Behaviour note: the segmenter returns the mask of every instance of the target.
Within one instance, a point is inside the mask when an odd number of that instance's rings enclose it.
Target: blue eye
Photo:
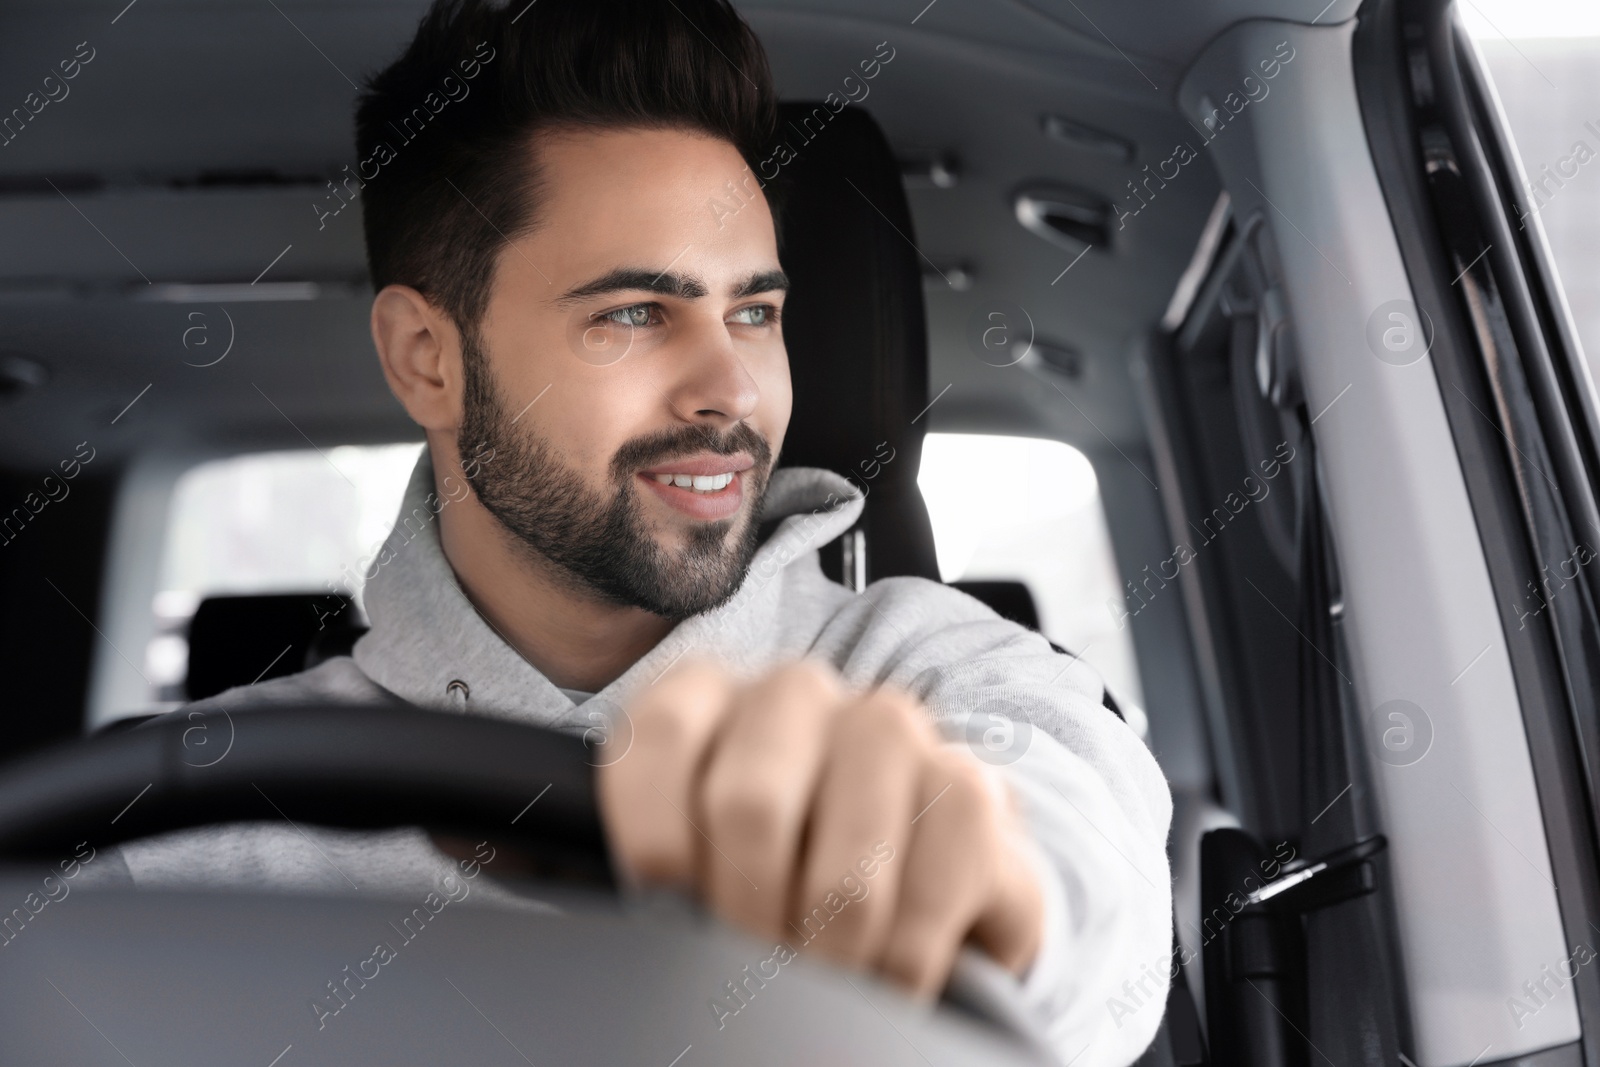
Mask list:
[[[652,324],[653,313],[656,309],[654,304],[644,303],[614,310],[598,316],[599,319],[630,327],[641,328]]]
[[[764,326],[776,321],[777,317],[777,308],[771,305],[760,304],[738,309],[730,319],[740,324],[756,326]]]

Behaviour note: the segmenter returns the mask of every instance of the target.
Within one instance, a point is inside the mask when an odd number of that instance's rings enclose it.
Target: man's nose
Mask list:
[[[760,398],[757,382],[747,369],[725,325],[719,321],[699,326],[682,334],[680,343],[668,357],[678,370],[664,391],[675,412],[686,421],[711,421],[719,425],[731,425],[752,415]]]

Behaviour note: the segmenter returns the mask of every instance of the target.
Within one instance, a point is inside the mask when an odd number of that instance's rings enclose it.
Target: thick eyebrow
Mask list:
[[[735,288],[731,295],[734,300],[762,293],[776,291],[787,291],[790,287],[790,282],[786,274],[781,269],[755,273]]]
[[[707,295],[709,290],[703,281],[695,276],[674,273],[668,270],[656,271],[647,268],[621,267],[572,288],[554,301],[556,308],[567,308],[594,297],[618,292],[639,291],[684,299],[696,299]],[[734,300],[760,293],[789,289],[789,280],[782,270],[756,272],[734,287],[730,295]]]
[[[666,270],[657,271],[634,267],[621,267],[574,287],[555,300],[556,307],[568,307],[593,297],[622,291],[642,291],[687,299],[693,299],[706,295],[707,290],[703,282],[692,276],[679,275]]]

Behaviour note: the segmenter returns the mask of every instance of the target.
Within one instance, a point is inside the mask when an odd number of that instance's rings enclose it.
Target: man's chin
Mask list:
[[[654,580],[643,584],[654,586],[647,599],[656,601],[652,611],[679,620],[715,608],[733,597],[745,580],[757,546],[750,541],[751,519],[748,503],[731,517],[713,522],[695,522],[676,515],[652,533],[657,558],[665,563]]]
[[[702,569],[709,565],[733,565],[739,552],[744,534],[748,526],[748,513],[742,508],[730,517],[713,521],[696,520],[677,514],[668,514],[655,524],[651,537],[663,557],[676,563]]]

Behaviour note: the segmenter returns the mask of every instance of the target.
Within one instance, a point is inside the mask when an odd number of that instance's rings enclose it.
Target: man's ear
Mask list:
[[[460,425],[462,414],[462,353],[459,333],[447,316],[412,287],[389,284],[375,296],[369,321],[374,342],[388,385],[414,421],[425,429],[454,433]]]

